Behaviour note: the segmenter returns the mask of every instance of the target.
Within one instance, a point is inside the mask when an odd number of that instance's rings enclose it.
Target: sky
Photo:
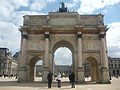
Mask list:
[[[104,19],[105,25],[108,25],[109,31],[108,29],[106,37],[107,39],[108,55],[111,57],[115,57],[120,58],[120,0],[0,0],[0,39],[0,47],[5,47],[9,49],[13,54],[18,51],[19,51],[20,47],[20,41],[21,35],[18,29],[23,23],[23,16],[27,14],[30,15],[36,15],[47,14],[48,12],[55,11],[53,12],[57,11],[58,7],[60,6],[60,2],[62,2],[63,1],[70,11],[77,11],[80,15],[89,14],[97,14],[101,13],[104,15]],[[57,53],[62,53],[63,51],[63,47],[56,52],[57,57],[56,59],[59,59],[60,57]],[[65,56],[68,56],[67,59],[70,59],[69,56],[70,58],[69,49]],[[63,59],[67,58],[65,57],[61,58]]]

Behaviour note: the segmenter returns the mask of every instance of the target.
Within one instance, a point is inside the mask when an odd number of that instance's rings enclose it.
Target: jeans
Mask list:
[[[70,88],[75,88],[75,82],[71,82],[72,87]]]
[[[58,80],[58,88],[62,87],[61,86],[61,80]]]
[[[52,81],[48,81],[48,88],[51,88]]]

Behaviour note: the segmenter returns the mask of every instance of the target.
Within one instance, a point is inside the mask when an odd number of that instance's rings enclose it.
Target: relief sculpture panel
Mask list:
[[[28,50],[38,50],[43,51],[45,47],[44,48],[45,45],[44,36],[38,36],[40,35],[36,36],[31,35],[30,37],[29,35],[28,46]]]

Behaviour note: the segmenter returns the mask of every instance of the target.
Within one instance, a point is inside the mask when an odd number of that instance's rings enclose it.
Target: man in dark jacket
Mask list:
[[[53,75],[50,71],[47,76],[48,82],[48,88],[51,88],[52,80],[52,75]]]
[[[73,86],[70,88],[75,88],[75,74],[72,72],[69,76],[70,84]]]

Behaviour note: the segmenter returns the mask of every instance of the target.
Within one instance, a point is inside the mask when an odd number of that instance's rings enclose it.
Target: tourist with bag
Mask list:
[[[58,88],[61,88],[61,74],[59,74],[56,78]]]

